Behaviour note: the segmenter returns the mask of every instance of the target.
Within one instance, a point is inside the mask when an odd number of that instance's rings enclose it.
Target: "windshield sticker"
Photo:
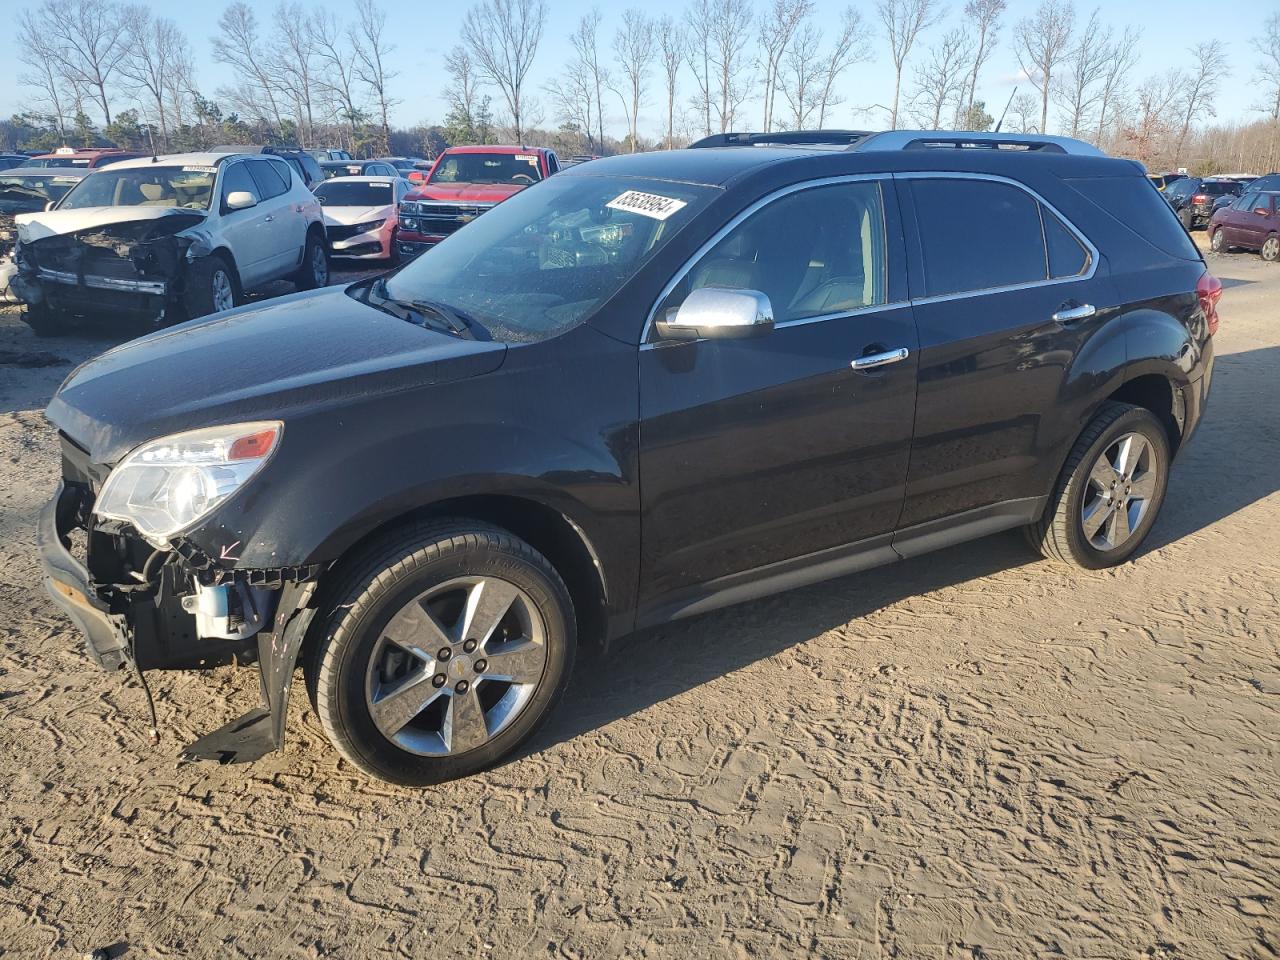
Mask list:
[[[188,165],[182,167],[182,172],[190,172],[211,174],[216,173],[217,169],[215,166],[203,165]]]
[[[52,178],[52,182],[60,184],[63,183],[78,183],[80,178],[61,176]]]
[[[606,204],[608,208],[637,214],[658,220],[665,220],[687,205],[686,201],[632,190],[625,192]]]
[[[538,157],[535,155],[515,154],[517,160],[528,162],[533,165],[537,165]]]

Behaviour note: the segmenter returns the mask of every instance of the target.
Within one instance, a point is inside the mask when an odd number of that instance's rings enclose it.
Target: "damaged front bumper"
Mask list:
[[[206,669],[232,662],[258,662],[261,703],[240,718],[184,747],[183,757],[228,762],[249,762],[282,747],[290,684],[301,646],[315,611],[312,605],[318,567],[267,571],[228,570],[178,550],[160,553],[111,522],[97,524],[92,514],[93,481],[64,454],[64,480],[39,517],[37,540],[45,587],[55,603],[81,631],[90,660],[106,670],[130,669],[141,676],[145,670]]]

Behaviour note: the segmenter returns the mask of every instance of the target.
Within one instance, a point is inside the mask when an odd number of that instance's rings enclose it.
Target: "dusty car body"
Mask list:
[[[96,321],[106,315],[119,315],[157,326],[233,307],[244,289],[270,280],[291,277],[302,287],[322,286],[328,279],[321,206],[284,161],[276,157],[204,153],[123,162],[93,173],[62,198],[53,210],[19,215],[12,291],[28,306],[27,321],[38,334],[56,334],[78,318]]]

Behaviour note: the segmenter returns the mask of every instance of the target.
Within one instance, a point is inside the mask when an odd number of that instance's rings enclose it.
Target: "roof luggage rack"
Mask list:
[[[850,146],[872,134],[868,131],[836,130],[821,130],[811,131],[801,130],[765,133],[755,132],[730,132],[710,135],[691,144],[689,148],[703,148],[737,146],[803,145]]]
[[[1081,140],[1065,137],[1025,134],[954,131],[896,130],[880,132],[837,130],[817,130],[813,131],[787,131],[771,133],[734,132],[711,135],[691,144],[692,148],[743,146],[822,146],[860,152],[936,149],[985,149],[1015,152],[1064,154],[1090,156],[1105,156],[1102,150]]]

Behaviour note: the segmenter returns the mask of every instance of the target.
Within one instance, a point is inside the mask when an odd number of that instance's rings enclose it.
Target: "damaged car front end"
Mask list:
[[[82,631],[88,656],[104,670],[132,670],[145,685],[144,671],[205,669],[233,662],[260,664],[262,704],[232,723],[190,744],[183,753],[194,759],[250,761],[282,746],[290,676],[313,611],[309,606],[319,565],[258,569],[227,569],[235,549],[224,549],[216,560],[182,536],[182,530],[200,522],[251,479],[270,458],[284,429],[280,422],[256,422],[187,432],[142,445],[109,470],[93,462],[88,452],[62,433],[63,481],[39,519],[38,544],[47,588],[54,601]]]
[[[186,300],[190,261],[210,253],[208,241],[198,230],[205,217],[193,211],[148,208],[124,209],[115,213],[131,217],[61,233],[54,232],[35,216],[20,220],[15,258],[17,272],[11,284],[17,296],[35,311],[74,315],[105,311],[158,325],[190,315],[192,305]]]

